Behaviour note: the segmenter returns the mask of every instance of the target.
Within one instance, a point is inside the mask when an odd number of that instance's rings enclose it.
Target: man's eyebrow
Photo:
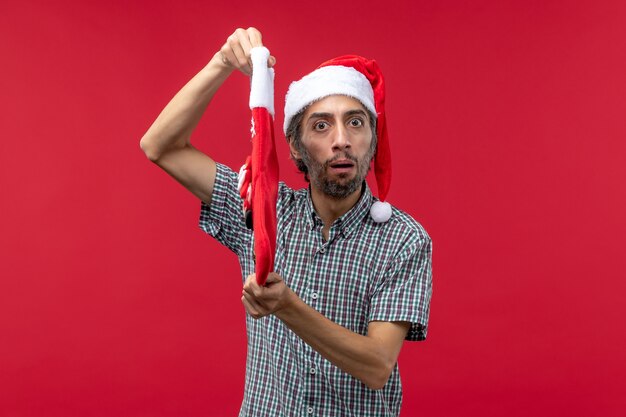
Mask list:
[[[314,112],[316,113],[312,113],[308,116],[307,121],[308,121],[314,118],[331,118],[335,116],[331,113],[327,112]],[[361,109],[355,109],[347,111],[343,115],[344,117],[349,116],[357,115],[361,115],[367,117],[367,113],[363,110]]]
[[[348,116],[357,115],[361,115],[367,117],[367,113],[363,110],[359,109],[356,109],[348,111],[343,115]]]
[[[324,112],[314,112],[316,113],[311,113],[307,119],[307,121],[311,120],[313,118],[329,118],[333,117],[333,114],[332,113]]]

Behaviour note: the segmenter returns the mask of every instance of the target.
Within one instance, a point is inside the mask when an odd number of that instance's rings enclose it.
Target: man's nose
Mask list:
[[[342,150],[346,148],[350,148],[350,137],[349,132],[345,126],[339,124],[335,130],[333,141],[333,149]]]

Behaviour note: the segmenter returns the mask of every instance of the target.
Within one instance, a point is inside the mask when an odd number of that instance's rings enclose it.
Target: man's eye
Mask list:
[[[363,121],[361,119],[355,118],[350,121],[350,125],[354,127],[361,127],[363,125]]]
[[[325,122],[317,122],[316,124],[315,122],[314,129],[317,130],[323,130],[327,127],[327,123]]]

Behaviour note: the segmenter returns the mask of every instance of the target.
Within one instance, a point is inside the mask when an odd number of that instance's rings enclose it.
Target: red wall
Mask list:
[[[357,53],[376,58],[387,76],[389,125],[395,170],[389,201],[413,214],[428,230],[434,240],[434,292],[428,341],[406,344],[399,360],[405,388],[404,416],[621,416],[626,406],[623,394],[626,369],[624,324],[626,203],[626,7],[624,1],[433,1],[284,3],[155,1],[147,2],[2,1],[0,11],[0,416],[173,416],[236,415],[242,398],[245,363],[245,330],[237,258],[197,229],[198,201],[146,159],[138,147],[141,136],[175,92],[204,65],[236,26],[258,26],[276,59],[278,109],[288,85],[326,59],[339,54]],[[248,81],[236,73],[219,92],[191,141],[216,159],[237,168],[249,151]],[[280,139],[281,176],[292,186],[303,185]]]

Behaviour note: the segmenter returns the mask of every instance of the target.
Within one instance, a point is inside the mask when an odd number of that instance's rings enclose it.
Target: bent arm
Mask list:
[[[262,45],[261,33],[255,28],[237,29],[203,69],[182,88],[167,105],[141,139],[140,146],[148,158],[164,170],[204,202],[210,203],[216,172],[215,161],[191,145],[190,138],[212,98],[223,83],[235,69],[249,75],[251,70],[248,60],[250,56],[249,50],[253,47]],[[275,64],[275,57],[270,57],[269,65]]]
[[[244,286],[242,301],[249,314],[256,319],[272,313],[306,343],[336,366],[363,382],[371,389],[380,389],[386,384],[395,366],[404,340],[410,327],[409,322],[390,322],[374,321],[369,323],[367,335],[360,335],[332,321],[308,305],[286,286],[281,277],[274,273],[270,273],[266,285],[262,287],[258,285],[254,274],[249,276]]]
[[[365,383],[370,389],[381,389],[387,382],[396,364],[402,345],[410,326],[409,322],[370,322],[368,328],[368,334],[364,336],[353,332],[333,322],[314,309],[303,302],[300,298],[293,294],[294,300],[289,306],[277,312],[276,316],[306,343],[328,360],[339,368]]]
[[[191,145],[190,138],[212,98],[218,89],[233,71],[222,62],[218,51],[205,67],[182,88],[166,106],[140,141],[141,148],[149,159],[156,164],[203,201],[210,203],[216,169],[214,161]]]

